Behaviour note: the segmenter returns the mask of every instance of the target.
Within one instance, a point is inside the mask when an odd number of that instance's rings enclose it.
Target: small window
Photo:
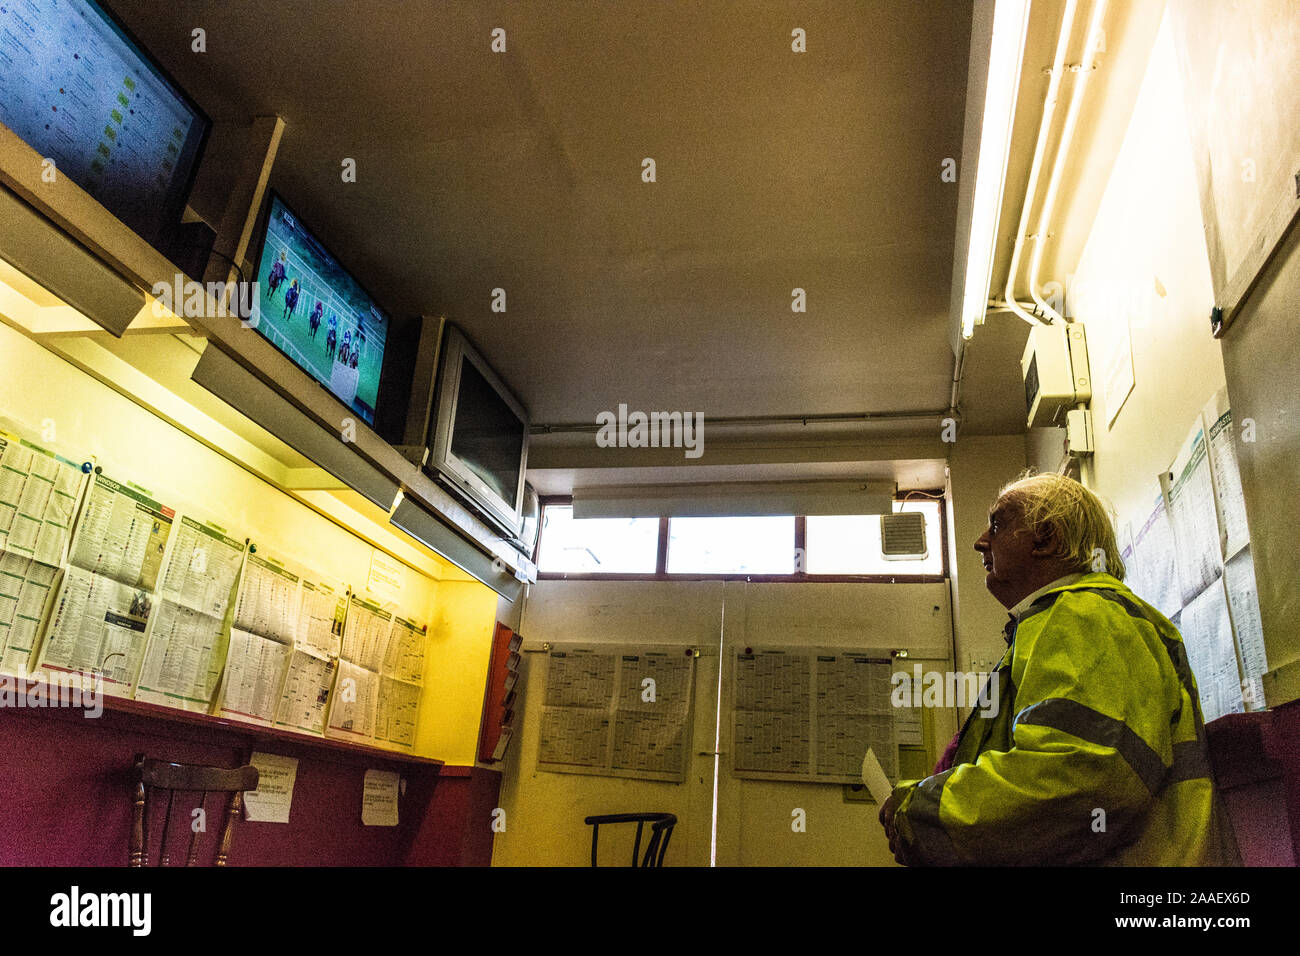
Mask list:
[[[706,574],[790,574],[795,571],[794,516],[765,516],[761,517],[702,517],[674,518],[670,519],[667,564],[667,573]]]
[[[607,518],[573,519],[572,505],[547,505],[543,512],[538,569],[543,572],[589,574],[636,573],[653,574],[656,570],[659,529],[659,518]]]
[[[920,512],[925,516],[926,558],[918,560],[890,560],[882,556],[880,516],[809,516],[806,523],[807,570],[809,574],[904,575],[943,575],[940,501],[894,501],[894,512]]]

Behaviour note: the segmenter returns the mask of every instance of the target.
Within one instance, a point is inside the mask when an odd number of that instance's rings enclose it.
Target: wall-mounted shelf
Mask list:
[[[501,760],[513,734],[513,716],[520,689],[519,660],[523,637],[498,621],[494,631],[492,652],[484,701],[484,710],[479,743],[479,760],[484,763],[495,763]]]
[[[444,761],[414,754],[303,733],[279,727],[270,727],[123,698],[102,695],[103,714],[96,720],[118,729],[173,736],[190,737],[208,743],[223,743],[255,750],[279,751],[287,747],[297,751],[314,751],[323,759],[343,760],[350,763],[373,761],[418,765],[436,772],[444,766]],[[87,719],[83,709],[63,707],[5,708],[4,712],[78,720]],[[33,679],[26,685],[36,694],[36,684],[47,700],[57,699],[58,689]]]

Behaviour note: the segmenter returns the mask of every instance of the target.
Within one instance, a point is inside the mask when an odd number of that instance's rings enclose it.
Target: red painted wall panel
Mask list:
[[[78,711],[30,711],[4,707],[0,714],[0,865],[57,865],[125,866],[131,806],[131,769],[135,753],[184,762],[236,766],[247,758],[252,740],[220,729],[209,730],[108,712],[98,719],[83,718]],[[484,802],[481,780],[451,778],[438,784],[437,767],[277,743],[264,749],[300,759],[289,824],[239,822],[233,842],[230,865],[397,865],[432,861],[450,851],[449,863],[490,861],[490,838],[486,857],[480,842],[467,833],[462,815]],[[399,807],[400,825],[394,828],[364,827],[360,818],[362,783],[366,768],[397,770],[408,783]],[[178,803],[173,815],[172,859],[183,862],[189,837],[189,803]],[[215,794],[207,802],[207,831],[200,861],[211,861],[224,807]],[[162,814],[154,817],[150,845],[155,861]]]
[[[498,805],[501,775],[498,771],[477,767],[445,767],[439,780],[427,813],[415,837],[405,863],[416,866],[490,866],[493,838],[492,815]]]
[[[1294,866],[1296,862],[1294,835],[1300,815],[1300,753],[1294,744],[1300,737],[1300,708],[1289,705],[1270,711],[1225,715],[1205,725],[1217,783],[1234,829],[1243,863],[1248,866]]]

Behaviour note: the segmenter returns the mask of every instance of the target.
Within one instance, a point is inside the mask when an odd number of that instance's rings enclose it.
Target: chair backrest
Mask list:
[[[189,765],[148,758],[139,753],[135,758],[133,778],[133,807],[128,866],[143,867],[149,864],[148,837],[150,826],[151,790],[162,791],[166,799],[158,866],[170,866],[168,842],[174,794],[184,792],[200,794],[197,807],[203,809],[209,792],[228,794],[215,862],[215,866],[226,866],[235,824],[242,810],[242,793],[258,787],[258,770],[251,765],[230,769],[199,765]],[[185,866],[197,866],[201,828],[192,826]]]
[[[592,867],[596,867],[599,828],[601,824],[628,823],[635,822],[637,826],[631,866],[661,867],[677,817],[672,813],[652,813],[598,814],[586,817],[584,823],[593,826],[591,854]],[[650,823],[652,832],[643,858],[638,862],[641,840],[645,823]]]

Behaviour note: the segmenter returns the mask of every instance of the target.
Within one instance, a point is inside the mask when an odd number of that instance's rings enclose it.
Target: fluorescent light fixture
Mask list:
[[[351,445],[337,433],[319,424],[209,341],[191,376],[192,380],[340,480],[387,513],[391,509],[399,490],[397,483],[351,450]]]
[[[465,540],[429,511],[403,496],[390,517],[390,523],[483,583],[512,603],[518,599],[523,589],[523,583],[508,571],[501,560],[490,558]]]
[[[121,337],[146,303],[145,293],[68,236],[7,189],[0,189],[0,258],[117,337]]]
[[[962,314],[962,338],[971,339],[975,324],[982,324],[987,307],[994,250],[999,222],[1003,190],[1031,0],[995,0],[987,82],[980,138],[965,277]]]

